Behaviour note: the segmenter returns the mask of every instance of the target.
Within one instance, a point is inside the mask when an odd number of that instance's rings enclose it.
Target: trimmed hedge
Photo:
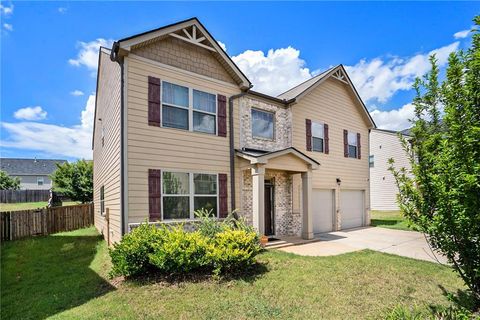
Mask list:
[[[239,272],[255,263],[255,257],[262,249],[259,242],[259,238],[256,232],[242,221],[236,220],[230,217],[221,222],[209,217],[206,212],[196,212],[200,220],[196,230],[192,232],[185,231],[183,225],[170,226],[166,225],[156,226],[145,223],[136,228],[110,249],[112,264],[111,276],[119,276],[132,277],[148,271],[153,271],[165,274],[186,273],[199,270],[217,275],[229,272]]]

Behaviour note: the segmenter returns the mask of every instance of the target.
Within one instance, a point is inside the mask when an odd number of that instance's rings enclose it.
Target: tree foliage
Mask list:
[[[51,176],[54,191],[61,193],[69,198],[73,201],[79,201],[83,203],[89,202],[93,200],[93,164],[91,161],[79,160],[79,161],[72,163],[57,164],[57,169]]]
[[[0,190],[18,190],[20,187],[20,179],[17,177],[11,177],[4,171],[0,170]]]
[[[414,100],[415,114],[411,131],[411,139],[403,139],[403,146],[410,158],[412,172],[408,172],[404,169],[395,169],[393,159],[390,160],[390,168],[396,179],[400,192],[398,199],[400,207],[405,216],[425,233],[432,247],[445,255],[469,288],[480,306],[480,34],[475,29],[470,49],[452,53],[449,58],[445,81],[439,82],[439,70],[435,56],[430,57],[432,68],[422,79],[417,79],[414,85],[416,96]],[[473,20],[480,27],[480,15]]]

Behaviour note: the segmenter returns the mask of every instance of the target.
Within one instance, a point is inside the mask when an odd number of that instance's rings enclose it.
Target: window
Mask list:
[[[43,186],[44,182],[44,177],[37,177],[37,185],[39,186]]]
[[[162,126],[167,127],[206,133],[216,134],[216,122],[217,110],[216,95],[163,81],[162,90]],[[191,124],[190,119],[193,119]]]
[[[348,132],[348,157],[351,158],[357,158],[357,134],[353,132]]]
[[[270,112],[261,111],[256,109],[251,109],[252,127],[252,136],[255,138],[262,138],[267,139],[274,140],[274,113]]]
[[[102,216],[105,212],[104,195],[104,186],[101,186],[100,189],[100,209]]]
[[[312,122],[312,151],[323,152],[324,152],[324,125],[320,123],[318,123]]]
[[[213,216],[217,217],[217,201],[218,197],[217,182],[217,174],[176,172],[164,172],[162,178],[163,183],[162,194],[162,201],[163,219],[194,219],[194,211],[203,208],[207,210],[211,210]]]
[[[374,155],[370,155],[369,158],[369,167],[372,168],[374,167]]]

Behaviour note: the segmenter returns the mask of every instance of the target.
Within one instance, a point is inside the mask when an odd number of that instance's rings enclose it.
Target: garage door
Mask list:
[[[346,229],[358,227],[363,226],[364,214],[364,191],[360,190],[342,190],[340,193],[340,200],[341,222],[341,228]]]
[[[312,189],[312,197],[313,229],[314,233],[328,232],[333,230],[334,197],[333,190]]]

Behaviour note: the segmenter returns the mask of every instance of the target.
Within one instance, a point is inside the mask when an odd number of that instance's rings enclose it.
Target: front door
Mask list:
[[[264,200],[265,206],[264,210],[265,218],[264,220],[265,224],[265,235],[268,236],[274,235],[274,187],[272,183],[268,180],[266,180],[265,183],[265,192],[264,190],[265,202]]]

